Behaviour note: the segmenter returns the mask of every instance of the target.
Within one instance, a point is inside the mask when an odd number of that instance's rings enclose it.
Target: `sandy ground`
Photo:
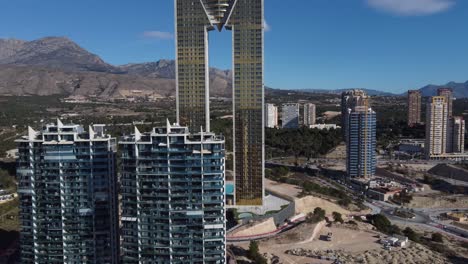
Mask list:
[[[342,112],[332,111],[327,111],[322,114],[323,118],[328,119],[326,120],[332,119],[342,114],[340,113]]]
[[[310,224],[304,224],[294,230],[290,230],[278,237],[259,242],[260,252],[270,257],[275,256],[279,258],[279,263],[291,264],[328,263],[332,263],[332,261],[321,260],[311,257],[317,255],[324,256],[337,257],[347,263],[382,264],[398,264],[402,263],[417,264],[434,264],[451,263],[440,254],[432,251],[421,245],[412,243],[406,248],[401,249],[385,250],[378,242],[379,238],[379,234],[373,231],[349,229],[343,226],[327,227],[322,228],[318,235],[310,242],[310,238],[314,229],[314,225]],[[325,241],[322,236],[326,236],[329,232],[333,233],[332,241]],[[247,249],[248,243],[244,242],[235,245]]]
[[[453,195],[449,196],[433,195],[428,196],[414,196],[413,199],[409,205],[409,207],[416,208],[460,208],[460,209],[464,208],[468,208],[468,196],[455,196]]]
[[[266,233],[271,232],[276,230],[276,226],[274,222],[273,218],[269,218],[265,220],[264,221],[246,225],[234,231],[236,232],[230,235],[234,237],[247,236],[251,236]]]
[[[331,215],[333,212],[337,212],[342,214],[343,215],[349,215],[350,213],[348,210],[344,209],[336,204],[326,200],[319,198],[311,196],[306,196],[295,201],[295,208],[296,214],[302,213],[307,215],[308,213],[313,212],[315,208],[319,207],[325,210],[327,215]]]
[[[339,145],[327,154],[326,153],[326,158],[331,159],[346,159],[346,145],[343,143],[342,143]]]
[[[292,200],[293,199],[299,196],[299,195],[302,190],[300,187],[293,185],[288,184],[280,183],[267,179],[265,179],[265,187],[267,190],[281,195],[287,197]]]

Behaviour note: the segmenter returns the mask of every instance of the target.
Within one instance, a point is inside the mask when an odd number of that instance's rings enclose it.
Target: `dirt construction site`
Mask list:
[[[370,224],[346,217],[351,212],[329,201],[312,196],[300,197],[301,187],[267,180],[266,185],[269,191],[279,195],[295,202],[295,213],[308,214],[318,207],[324,208],[329,219],[332,212],[340,212],[343,216],[345,223],[328,223],[324,221],[315,224],[306,222],[273,237],[258,240],[260,252],[272,263],[283,264],[339,263],[390,264],[396,263],[425,264],[452,263],[441,254],[433,251],[419,244],[410,243],[402,248],[396,247],[386,248],[379,242],[384,236],[375,230]],[[238,230],[239,235],[251,235],[250,233],[265,229],[269,230],[274,228],[273,220],[270,219],[255,223]],[[244,252],[249,248],[249,241],[230,243],[230,247],[233,251]],[[244,261],[238,263],[250,263],[242,254],[236,255],[237,260]],[[338,260],[342,262],[334,262]]]
[[[413,243],[403,248],[393,248],[389,250],[383,248],[379,241],[381,234],[371,230],[371,228],[368,224],[360,223],[356,226],[347,224],[341,225],[337,225],[330,227],[326,226],[322,223],[314,224],[305,223],[274,238],[258,241],[260,252],[273,263],[294,264],[327,263],[333,263],[336,259],[342,261],[342,263],[387,264],[413,263],[411,264],[442,263],[452,263],[440,254],[432,251],[421,245]],[[247,250],[249,246],[249,242],[234,243],[233,246]],[[329,233],[333,234],[330,242],[326,238]]]

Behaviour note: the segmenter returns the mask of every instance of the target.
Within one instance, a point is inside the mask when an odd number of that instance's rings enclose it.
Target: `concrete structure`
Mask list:
[[[317,125],[313,125],[309,126],[309,128],[322,130],[339,129],[342,127],[335,125],[337,124],[315,124]]]
[[[458,222],[467,222],[468,220],[468,218],[466,214],[461,212],[450,212],[445,214],[448,219]]]
[[[307,103],[305,104],[304,105],[304,109],[303,122],[304,126],[309,127],[316,124],[316,105],[311,103]]]
[[[354,110],[349,109],[348,113],[346,145],[347,145],[347,174],[349,178],[362,177],[371,177],[375,175],[376,167],[377,163],[376,158],[376,113],[371,108],[367,108],[364,106],[354,107]]]
[[[465,120],[460,116],[456,116],[451,119],[451,129],[452,133],[451,140],[451,152],[454,153],[464,153],[465,151]]]
[[[209,94],[208,36],[210,31],[216,29],[220,31],[224,28],[232,30],[233,44],[233,108],[234,120],[233,124],[234,138],[234,170],[236,186],[235,199],[236,205],[249,206],[261,206],[263,202],[264,190],[263,184],[264,176],[264,82],[263,78],[264,48],[264,0],[175,0],[176,46],[177,50],[176,63],[177,123],[189,127],[191,132],[205,131],[210,131]]]
[[[442,96],[445,97],[447,106],[447,113],[449,118],[451,118],[453,115],[453,99],[454,101],[453,94],[453,90],[450,88],[439,88],[437,92],[438,96]]]
[[[421,123],[421,110],[422,104],[421,100],[422,100],[421,92],[418,90],[409,90],[408,93],[408,126],[412,127]]]
[[[402,190],[400,189],[380,188],[370,188],[367,192],[367,194],[370,198],[381,201],[387,201],[392,198],[397,194],[401,193]]]
[[[426,137],[425,150],[427,158],[431,158],[438,155],[442,155],[446,153],[447,143],[446,145],[447,137],[448,112],[446,97],[442,96],[435,96],[430,98],[427,104],[426,119]]]
[[[122,150],[121,188],[122,202],[122,237],[123,263],[225,263],[225,242],[226,230],[225,207],[225,154],[224,139],[208,132],[190,133],[187,127],[176,125],[171,126],[169,122],[165,128],[155,128],[150,133],[141,133],[135,127],[135,134],[123,138],[119,143]]]
[[[273,104],[266,104],[265,109],[265,123],[266,127],[271,128],[277,128],[278,126],[278,107]]]
[[[468,155],[466,154],[464,149],[465,127],[465,122],[463,117],[451,117],[449,107],[450,107],[446,100],[451,100],[450,90],[444,89],[438,91],[444,95],[431,97],[427,105],[427,112],[425,153],[427,159],[440,159],[463,160],[468,159]]]
[[[17,162],[18,190],[20,198],[21,244],[21,263],[119,263],[119,237],[116,163],[115,158],[117,140],[104,133],[104,125],[92,125],[87,133],[80,125],[65,125],[58,119],[56,124],[46,125],[42,131],[36,131],[29,127],[27,136],[17,140],[19,155]]]
[[[288,128],[292,129],[299,128],[299,104],[295,103],[290,103],[288,104],[283,104],[282,107],[282,128]]]
[[[364,90],[355,89],[353,90],[349,90],[342,93],[341,98],[341,110],[342,118],[343,138],[345,142],[347,139],[347,133],[349,114],[349,109],[354,109],[355,107],[362,106],[369,108],[370,106],[370,99]]]

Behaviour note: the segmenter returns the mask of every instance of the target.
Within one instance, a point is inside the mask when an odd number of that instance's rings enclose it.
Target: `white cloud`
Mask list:
[[[417,15],[429,15],[445,11],[455,5],[455,0],[366,0],[368,5],[379,10],[387,12],[398,15],[410,16]]]
[[[146,38],[149,38],[162,40],[166,40],[174,38],[174,36],[173,34],[169,32],[155,31],[147,31],[143,32],[142,36]]]
[[[270,30],[272,29],[271,26],[266,22],[268,21],[264,20],[264,25],[263,25],[265,33],[266,32],[272,31]]]

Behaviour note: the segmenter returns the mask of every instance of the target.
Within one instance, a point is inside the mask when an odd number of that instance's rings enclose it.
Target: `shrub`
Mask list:
[[[433,233],[431,237],[431,239],[433,242],[442,243],[443,241],[443,236],[439,233]]]

